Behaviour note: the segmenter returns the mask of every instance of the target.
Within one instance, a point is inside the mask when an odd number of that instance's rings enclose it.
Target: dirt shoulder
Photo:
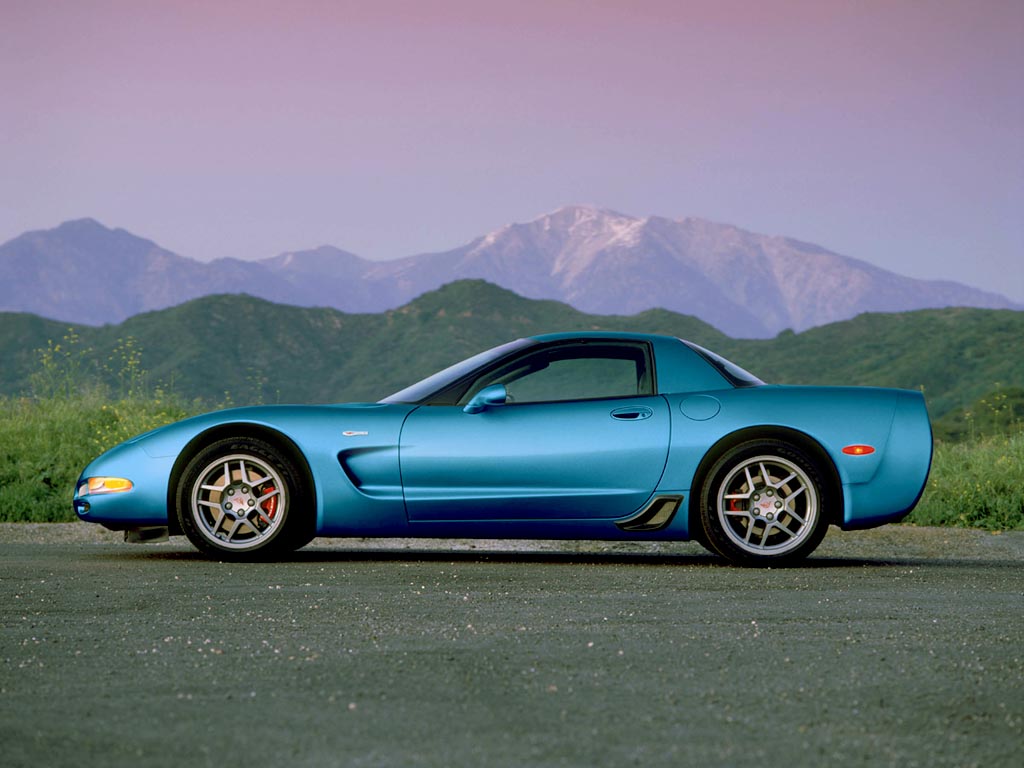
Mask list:
[[[813,557],[824,558],[916,559],[921,558],[1024,560],[1024,531],[992,532],[970,529],[890,525],[871,530],[846,532],[832,528]],[[371,538],[317,538],[305,550],[392,550],[525,552],[602,553],[627,553],[659,555],[699,555],[706,552],[699,544],[692,542],[623,542],[589,541]],[[123,534],[105,529],[98,525],[82,523],[0,523],[0,543],[83,544],[123,545]],[[189,548],[184,537],[176,537],[168,543],[124,546],[168,549]]]

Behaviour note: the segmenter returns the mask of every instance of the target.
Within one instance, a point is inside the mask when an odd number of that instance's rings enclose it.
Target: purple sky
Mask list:
[[[791,235],[914,277],[956,279],[1024,301],[1024,7],[1020,0],[960,2],[790,0],[621,2],[556,0],[200,2],[0,0],[0,240],[88,215],[195,258],[254,258],[329,243],[375,259],[450,248],[511,221],[525,221],[568,203],[589,203],[636,215],[701,216],[769,234]]]

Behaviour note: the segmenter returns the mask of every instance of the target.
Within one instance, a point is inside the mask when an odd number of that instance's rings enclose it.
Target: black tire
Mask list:
[[[700,517],[706,546],[732,563],[757,566],[788,564],[804,559],[819,545],[827,530],[827,500],[821,471],[814,460],[798,447],[781,440],[763,439],[740,444],[726,452],[711,468],[701,488]]]
[[[290,552],[308,543],[313,536],[315,523],[303,477],[291,459],[270,443],[254,438],[230,438],[216,441],[198,451],[187,464],[180,478],[176,492],[176,513],[182,530],[192,544],[203,553],[223,559],[247,560],[273,558]]]

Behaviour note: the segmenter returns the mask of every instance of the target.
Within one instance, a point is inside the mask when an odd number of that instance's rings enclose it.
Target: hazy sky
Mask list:
[[[700,216],[769,234],[791,235],[914,277],[952,278],[1024,301],[1024,6],[1021,0],[908,1],[548,0],[196,2],[0,0],[0,240],[88,215],[194,258],[255,258],[327,243],[376,259],[451,248],[511,221],[526,221],[565,204],[585,202],[635,215]]]

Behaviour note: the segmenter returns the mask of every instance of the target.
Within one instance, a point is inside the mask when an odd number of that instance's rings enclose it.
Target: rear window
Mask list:
[[[685,340],[680,340],[696,352],[724,376],[734,387],[748,387],[765,385],[765,382],[739,366],[723,357],[694,343]]]

